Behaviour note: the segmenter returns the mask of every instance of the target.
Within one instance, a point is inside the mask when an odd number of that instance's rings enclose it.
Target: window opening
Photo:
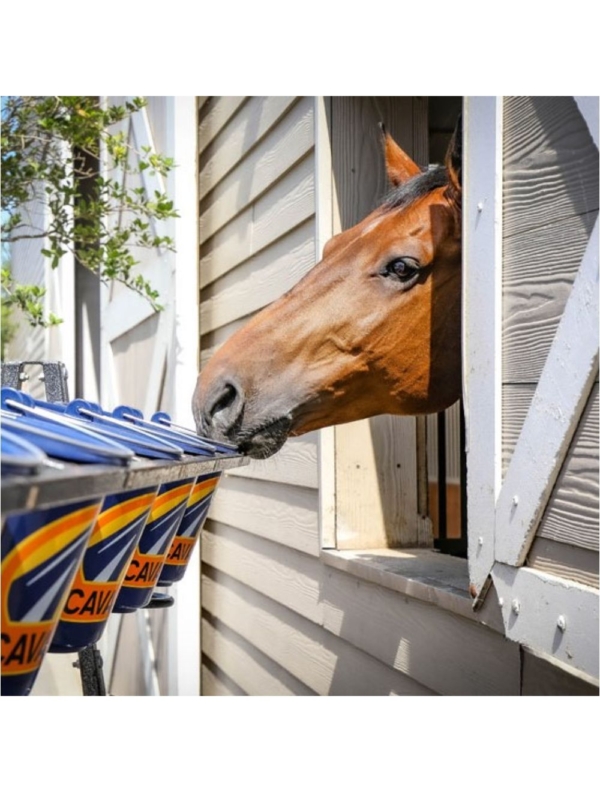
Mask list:
[[[464,412],[462,402],[458,402],[447,410],[427,418],[428,481],[429,511],[433,526],[434,547],[443,553],[467,558],[466,507],[466,465]],[[462,109],[462,97],[428,97],[428,140],[430,164],[442,164],[451,137]]]

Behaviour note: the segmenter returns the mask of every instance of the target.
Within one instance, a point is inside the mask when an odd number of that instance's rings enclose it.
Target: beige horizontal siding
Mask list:
[[[599,588],[599,559],[598,552],[584,548],[576,547],[557,541],[536,537],[527,557],[527,565],[546,573],[553,575],[588,586]]]
[[[574,547],[589,551],[590,556],[574,553],[566,547],[552,547],[548,544],[534,546],[529,561],[530,565],[548,572],[553,566],[557,574],[590,585],[597,585],[599,536],[599,464],[598,447],[599,425],[599,404],[598,385],[595,385],[577,430],[568,450],[542,519],[537,535],[551,543]],[[535,385],[512,385],[504,387],[504,467],[507,465],[535,391]],[[576,565],[578,559],[582,565],[577,572]]]
[[[249,318],[293,286],[315,263],[315,216],[314,112],[312,99],[292,97],[251,97],[244,100],[219,97],[207,100],[200,110],[200,299],[201,365]],[[203,653],[202,684],[206,695],[310,695],[316,689],[264,648],[257,636],[240,628],[237,622],[223,617],[230,595],[226,582],[214,587],[210,581],[216,573],[211,560],[216,532],[234,532],[252,542],[258,539],[276,543],[283,554],[290,553],[315,560],[319,552],[317,440],[314,435],[290,440],[274,458],[253,463],[224,477],[213,501],[202,544],[203,588],[202,649]],[[220,556],[235,548],[219,546]]]
[[[212,140],[202,151],[200,158],[200,198],[204,197],[258,144],[271,128],[290,107],[296,101],[296,97],[251,97],[236,107],[237,111],[230,121],[225,139],[227,144],[223,144],[223,136]],[[200,135],[204,138],[201,127]],[[216,127],[213,121],[212,128]]]
[[[290,112],[283,117],[274,129],[271,135],[250,152],[210,193],[202,208],[200,220],[200,232],[202,240],[205,241],[248,206],[254,202],[300,160],[312,150],[314,143],[313,114],[313,101],[307,98],[294,106]],[[202,194],[202,182],[200,176],[200,189]]]
[[[252,599],[256,609],[255,618],[262,607],[268,610],[265,620],[288,618],[289,640],[303,641],[302,635],[313,634],[317,627],[341,640],[345,647],[333,640],[339,651],[360,651],[427,688],[446,694],[515,694],[518,690],[519,666],[518,647],[486,628],[379,586],[358,580],[352,576],[323,565],[319,560],[282,546],[278,542],[249,535],[224,525],[212,524],[203,537],[203,563],[219,586],[237,589],[245,600]],[[286,666],[283,657],[273,657],[277,662]],[[291,638],[295,629],[302,634],[296,639]],[[205,609],[211,607],[203,600]]]
[[[247,99],[247,97],[227,96],[222,97],[209,97],[202,103],[201,110],[201,118],[199,123],[198,146],[199,153],[201,153],[222,130]]]
[[[504,173],[503,178],[505,211],[503,221],[504,238],[553,223],[560,219],[598,210],[598,154],[586,124],[579,112],[574,98],[565,96],[507,97],[504,104]]]
[[[566,456],[553,491],[548,503],[544,517],[538,532],[538,536],[559,541],[599,552],[599,499],[598,495],[599,475],[598,441],[599,433],[599,410],[598,387],[596,384]]]
[[[238,319],[212,332],[201,335],[200,366],[201,368],[205,366],[212,356],[225,342],[231,335],[246,324],[254,314],[249,315]]]
[[[314,215],[314,161],[308,157],[298,163],[271,189],[208,240],[201,227],[200,271],[202,288],[275,241]]]
[[[510,97],[504,101],[503,256],[503,466],[506,471],[518,439],[597,217],[599,204],[598,151],[573,97]],[[599,509],[598,484],[598,386],[595,387],[570,446],[540,524],[527,563],[541,571],[588,585],[598,585]]]
[[[246,466],[229,471],[228,476],[254,479],[318,489],[317,460],[317,433],[311,433],[301,437],[289,439],[278,453],[266,460],[253,460]]]
[[[429,695],[431,691],[311,622],[233,579],[213,570],[207,570],[202,579],[202,603],[213,615],[314,693],[321,695]]]
[[[207,656],[203,655],[202,659],[201,674],[201,688],[203,696],[241,696],[245,695],[243,690],[225,675],[223,671],[213,664]]]
[[[504,243],[503,272],[503,383],[515,383],[538,382],[540,375],[587,245],[588,239],[596,219],[597,211],[571,217],[558,219],[550,224],[530,230],[506,239]]]
[[[213,498],[210,514],[211,519],[245,530],[253,534],[277,541],[290,547],[315,556],[319,554],[318,509],[318,493],[311,489],[265,481],[258,481],[237,477],[225,476]]]
[[[203,332],[210,332],[231,322],[263,308],[298,282],[303,275],[311,269],[315,262],[314,223],[307,221],[232,271],[224,275],[217,281],[204,289],[200,313],[200,321]]]
[[[221,622],[205,617],[202,622],[203,654],[212,661],[246,695],[274,696],[295,695],[314,695],[310,689],[265,655],[249,642]]]

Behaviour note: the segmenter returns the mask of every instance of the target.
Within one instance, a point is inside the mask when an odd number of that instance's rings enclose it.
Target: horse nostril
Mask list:
[[[206,413],[209,425],[218,428],[221,432],[226,433],[230,429],[236,421],[243,407],[243,395],[240,389],[236,385],[231,382],[226,382],[215,394],[207,409]]]
[[[235,400],[236,394],[235,388],[231,385],[226,385],[224,390],[221,395],[217,397],[210,410],[210,414],[212,418],[217,413],[227,409],[228,406]]]

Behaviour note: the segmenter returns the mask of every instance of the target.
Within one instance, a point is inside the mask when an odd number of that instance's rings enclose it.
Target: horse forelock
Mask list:
[[[442,166],[437,166],[418,175],[390,191],[383,201],[381,207],[384,211],[388,211],[409,206],[438,188],[448,186],[450,182],[447,169]]]

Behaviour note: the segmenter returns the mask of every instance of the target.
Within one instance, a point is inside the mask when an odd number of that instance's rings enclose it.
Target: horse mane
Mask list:
[[[384,211],[390,211],[397,208],[408,206],[427,195],[435,189],[449,185],[449,178],[447,169],[443,166],[436,166],[418,175],[390,191],[383,200],[381,206]]]

